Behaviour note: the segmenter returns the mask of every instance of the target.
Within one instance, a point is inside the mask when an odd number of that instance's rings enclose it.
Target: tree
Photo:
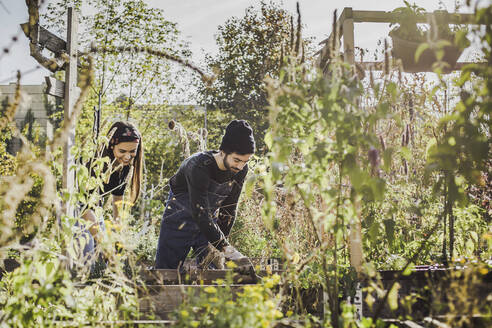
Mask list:
[[[243,18],[232,17],[223,25],[219,26],[216,40],[219,50],[217,56],[208,55],[205,60],[209,70],[216,74],[216,78],[211,85],[201,84],[198,88],[201,103],[209,108],[218,108],[230,113],[238,118],[250,120],[255,131],[257,142],[260,147],[264,145],[263,138],[267,125],[268,102],[264,81],[266,77],[277,78],[284,59],[287,55],[304,53],[304,41],[300,36],[300,15],[298,16],[297,31],[295,36],[294,29],[293,16],[273,2],[267,3],[262,1],[258,10],[252,6],[247,8]]]
[[[95,51],[94,55],[96,82],[93,88],[97,101],[97,105],[100,110],[105,101],[114,99],[121,94],[126,94],[125,113],[127,120],[131,115],[131,111],[136,103],[148,102],[163,103],[177,87],[177,79],[180,75],[175,72],[182,68],[176,65],[163,56],[158,56],[141,50],[150,49],[179,58],[187,58],[191,55],[186,43],[179,41],[179,34],[175,23],[166,20],[163,10],[149,7],[143,0],[88,0],[83,2],[79,0],[56,0],[48,5],[46,14],[42,16],[46,21],[48,28],[59,32],[63,30],[67,6],[73,6],[81,12],[79,35],[82,48],[86,49],[90,47]]]

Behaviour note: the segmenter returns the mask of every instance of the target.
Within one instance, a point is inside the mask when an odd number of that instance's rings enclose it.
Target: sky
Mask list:
[[[199,68],[204,53],[215,53],[217,49],[215,42],[215,36],[218,26],[224,24],[227,19],[233,16],[242,17],[247,7],[253,5],[257,7],[260,0],[146,0],[149,6],[163,9],[167,19],[176,22],[183,38],[189,42],[193,55],[193,60]],[[0,84],[7,84],[15,81],[16,70],[23,72],[21,80],[21,84],[40,84],[49,73],[45,68],[36,68],[37,63],[29,54],[28,40],[21,31],[19,24],[27,21],[27,9],[24,0],[0,0],[0,49],[9,48],[9,53],[0,52]],[[315,44],[327,38],[331,31],[332,17],[335,8],[340,14],[344,7],[351,7],[355,10],[375,10],[390,11],[404,4],[402,0],[299,0],[302,20],[304,25],[303,36],[314,37]],[[377,41],[383,39],[389,31],[389,25],[384,23],[357,23],[355,27],[355,46],[374,51]],[[454,0],[416,0],[411,2],[423,7],[428,11],[442,9],[442,3],[448,11],[454,11]],[[283,0],[283,7],[292,13],[296,13],[296,0]],[[18,42],[11,42],[14,36],[18,38]],[[464,8],[461,12],[472,12]]]

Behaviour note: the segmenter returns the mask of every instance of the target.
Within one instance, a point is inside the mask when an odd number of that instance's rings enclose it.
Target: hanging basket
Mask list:
[[[406,72],[433,72],[432,66],[437,60],[434,51],[429,48],[423,51],[419,58],[418,62],[415,61],[415,54],[417,49],[421,43],[418,42],[405,40],[395,36],[391,36],[393,43],[393,57],[402,61],[403,70]],[[459,57],[462,54],[463,50],[453,45],[448,46],[444,46],[444,54],[442,61],[446,62],[449,66],[444,69],[444,73],[448,73],[453,70]]]

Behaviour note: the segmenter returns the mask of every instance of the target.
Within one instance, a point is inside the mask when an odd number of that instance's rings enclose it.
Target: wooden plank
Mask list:
[[[65,90],[65,83],[52,77],[46,76],[45,79],[47,86],[45,93],[49,95],[61,98],[64,98]]]
[[[57,54],[61,54],[61,53],[66,51],[67,47],[66,41],[49,31],[45,28],[39,25],[38,30],[38,43],[43,47]]]
[[[66,41],[51,32],[38,24],[34,25],[30,35],[28,29],[29,25],[28,23],[20,24],[24,34],[32,41],[30,42],[34,44],[41,48],[45,48],[51,51],[58,57],[62,54],[66,52]],[[81,68],[82,66],[80,60],[77,60],[77,67]],[[78,49],[77,53],[79,57],[83,54]],[[62,59],[57,59],[58,62]]]
[[[354,22],[360,23],[362,22],[385,23],[390,23],[398,21],[399,17],[398,15],[391,12],[379,11],[370,11],[354,10],[353,15]],[[475,23],[475,19],[473,14],[451,13],[444,11],[437,11],[435,12],[429,12],[424,14],[422,18],[417,19],[417,22],[422,23],[427,23],[431,21],[433,15],[442,15],[446,21],[450,24],[471,24]]]
[[[379,11],[371,11],[353,10],[349,7],[346,7],[340,16],[337,20],[337,27],[340,32],[343,27],[343,24],[346,18],[347,10],[351,9],[352,17],[355,23],[362,23],[366,22],[379,23],[390,23],[398,21],[398,15],[391,12]],[[475,18],[473,14],[450,13],[441,11],[437,13],[439,15],[444,15],[449,24],[475,24]],[[425,13],[422,18],[416,20],[421,23],[428,23],[436,13]],[[324,44],[331,40],[333,32],[333,30],[329,37],[321,41],[319,44]]]
[[[154,269],[152,270],[142,270],[140,274],[143,280],[157,282],[161,284],[166,284],[176,283],[181,284],[187,282],[196,282],[203,281],[207,283],[212,283],[218,279],[226,279],[229,274],[233,273],[233,279],[235,283],[241,283],[245,284],[254,283],[254,278],[247,274],[234,273],[232,270],[187,270],[186,272],[182,273],[174,269]],[[285,271],[278,270],[266,271],[258,271],[257,274],[260,278],[271,274],[280,274]]]
[[[42,47],[47,49],[58,55],[65,53],[67,48],[66,41],[62,38],[51,32],[38,24],[33,25],[33,30],[29,36],[28,23],[24,23],[20,24],[21,28],[26,36],[34,43],[38,44]],[[78,50],[78,54],[79,56],[83,53]]]
[[[138,327],[141,325],[145,327],[161,327],[166,326],[173,327],[177,322],[170,320],[116,320],[114,321],[98,321],[97,324],[99,326],[121,327],[119,326],[128,327]],[[55,327],[74,327],[81,326],[86,327],[93,326],[93,322],[77,323],[70,321],[62,321],[56,320],[52,322]]]
[[[77,50],[76,52],[78,41],[78,19],[76,11],[71,7],[68,8],[67,29],[67,47],[66,52],[69,57],[69,61],[66,66],[65,73],[64,121],[65,125],[72,123],[70,130],[69,128],[67,139],[64,144],[63,161],[63,173],[62,188],[66,189],[68,192],[72,192],[74,188],[74,182],[75,178],[73,170],[71,168],[74,163],[73,155],[69,152],[75,143],[75,122],[70,122],[70,120],[76,100],[77,74]],[[67,202],[63,208],[66,215],[73,216],[73,209]]]
[[[343,23],[343,27],[342,34],[343,32],[344,54],[344,61],[353,64],[355,60],[354,57],[354,20],[352,17],[352,8],[345,8],[344,10],[346,18]]]
[[[384,62],[357,62],[356,64],[360,66],[365,70],[382,71],[384,67]],[[470,64],[474,64],[485,65],[488,63],[484,62],[457,62],[453,70],[454,71],[460,70],[465,66]]]
[[[393,324],[393,325],[398,327],[413,328],[424,328],[424,327],[412,321],[408,320],[404,320],[404,321],[396,319],[391,319],[383,318],[382,321],[387,325]]]
[[[414,322],[409,320],[406,320],[401,323],[405,326],[403,327],[414,328],[424,328],[424,327]]]
[[[444,328],[451,328],[450,326],[435,319],[430,317],[425,317],[423,321],[432,325],[431,327]]]
[[[187,296],[198,296],[203,293],[205,293],[204,289],[210,285],[147,285],[144,289],[144,287],[139,288],[138,293],[140,309],[140,312],[145,313],[154,313],[159,317],[163,319],[167,319],[169,314],[180,306],[185,301]],[[244,288],[244,285],[218,286],[216,285],[213,287],[217,289],[226,288],[231,290],[234,295],[239,292]]]

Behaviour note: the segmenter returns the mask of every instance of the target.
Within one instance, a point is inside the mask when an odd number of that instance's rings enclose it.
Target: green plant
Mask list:
[[[390,36],[395,36],[407,40],[419,42],[423,42],[425,40],[425,36],[424,31],[421,27],[417,25],[423,18],[425,13],[425,9],[416,5],[415,2],[412,6],[408,1],[404,0],[405,7],[398,7],[392,11],[396,20],[389,25],[399,24],[393,27],[390,32]]]
[[[206,83],[199,83],[198,87],[200,102],[205,106],[226,112],[238,118],[248,120],[252,125],[257,143],[257,148],[262,153],[264,149],[263,138],[268,127],[268,96],[265,83],[265,78],[277,78],[284,59],[294,53],[305,60],[309,60],[309,40],[300,36],[301,26],[299,11],[297,24],[295,24],[293,15],[287,11],[279,4],[272,1],[261,1],[257,8],[251,6],[247,8],[243,17],[232,17],[219,27],[216,36],[218,51],[217,55],[208,55],[205,59],[208,69],[216,75],[216,79],[210,85]]]
[[[224,328],[229,327],[233,328],[254,327],[263,328],[274,327],[283,316],[280,310],[281,295],[277,294],[276,290],[280,281],[280,276],[276,275],[263,278],[260,284],[254,285],[247,285],[242,287],[232,286],[232,275],[229,275],[226,281],[222,280],[216,281],[217,285],[211,285],[203,287],[203,291],[197,294],[196,290],[191,289],[182,305],[173,313],[172,318],[176,320],[175,327],[213,327]]]

